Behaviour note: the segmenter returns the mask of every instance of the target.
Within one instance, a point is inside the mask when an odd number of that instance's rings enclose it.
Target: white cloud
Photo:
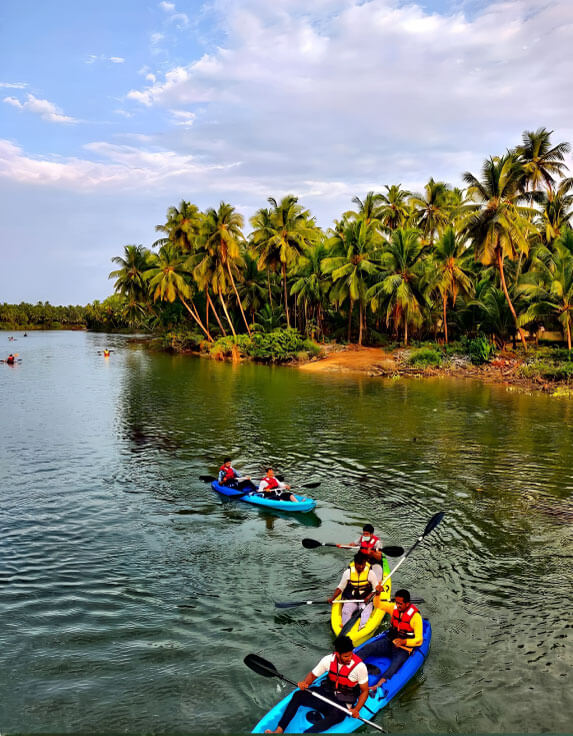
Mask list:
[[[175,4],[169,2],[163,1],[159,3],[159,7],[163,9],[165,11],[171,13],[175,11]]]
[[[72,124],[79,122],[78,120],[70,116],[64,115],[59,107],[47,100],[38,98],[29,93],[25,102],[23,102],[14,97],[5,97],[3,101],[20,110],[31,112],[38,115],[44,120],[57,123]]]
[[[120,64],[125,62],[125,58],[121,57],[111,56],[113,57],[109,57],[109,61],[116,64]]]
[[[23,89],[27,87],[28,85],[27,83],[19,82],[0,82],[0,88],[4,88]]]
[[[186,27],[189,23],[189,18],[185,13],[176,11],[175,3],[163,1],[159,3],[159,7],[168,15],[168,23],[173,23],[179,28]]]
[[[172,109],[168,111],[172,114],[172,120],[175,125],[190,127],[193,123],[196,117],[196,114],[188,111]]]
[[[125,58],[117,56],[107,56],[102,54],[98,55],[89,54],[85,61],[86,64],[92,64],[96,62],[107,62],[115,64],[120,64],[125,63]]]

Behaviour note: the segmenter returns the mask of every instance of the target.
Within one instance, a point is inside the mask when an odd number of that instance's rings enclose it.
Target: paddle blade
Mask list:
[[[258,674],[267,677],[282,677],[276,669],[272,663],[255,654],[248,654],[243,660],[246,666]]]
[[[275,607],[281,609],[293,608],[296,607],[304,605],[308,602],[306,601],[294,601],[292,602],[275,602]]]
[[[398,557],[404,555],[404,548],[400,546],[394,546],[390,545],[382,548],[382,552],[389,557]]]
[[[302,541],[302,546],[308,549],[313,549],[322,546],[322,542],[321,544],[318,540],[316,540],[309,538],[303,538]]]
[[[427,524],[425,529],[422,535],[424,537],[428,535],[442,520],[446,512],[438,512],[431,518]]]
[[[212,482],[217,480],[217,478],[213,476],[205,475],[200,475],[198,479],[204,482]]]
[[[304,484],[300,487],[310,489],[319,487],[321,484],[320,480],[316,482],[312,482]]]
[[[359,609],[355,611],[347,622],[342,628],[339,635],[348,635],[348,634],[354,625],[359,619],[361,615],[362,611]]]

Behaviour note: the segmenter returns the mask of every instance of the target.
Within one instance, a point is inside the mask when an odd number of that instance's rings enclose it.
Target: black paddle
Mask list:
[[[300,488],[305,488],[310,489],[319,487],[321,484],[320,480],[317,482],[312,482],[304,484],[301,484],[296,487]],[[199,480],[210,483],[218,480],[216,477],[207,475],[200,475]],[[282,476],[277,476],[277,479],[282,482]]]
[[[327,600],[307,600],[305,601],[281,602],[275,602],[275,607],[281,609],[293,608],[304,605],[331,605]],[[347,600],[337,600],[333,601],[333,604],[355,603],[357,601],[353,599],[349,599]],[[412,598],[411,603],[423,603],[425,602],[423,598]]]
[[[357,545],[344,545],[333,543],[322,543],[317,540],[309,538],[304,538],[302,541],[303,548],[312,549],[319,547],[335,547],[343,549],[358,549]],[[382,548],[381,550],[387,557],[396,557],[401,556],[404,552],[403,547],[390,545]]]
[[[275,666],[270,662],[254,654],[248,654],[243,661],[253,671],[265,677],[275,677],[296,687],[297,683],[287,678],[276,670]],[[305,690],[315,697],[344,712],[346,716],[351,716],[351,712],[347,708],[328,698],[318,693],[316,688],[309,688]],[[379,731],[386,733],[380,726],[358,715],[359,720],[369,725]]]
[[[417,539],[410,549],[408,549],[388,575],[380,582],[383,586],[387,581],[396,571],[402,564],[405,560],[424,539],[427,536],[431,533],[444,517],[445,512],[438,512],[431,517],[426,526],[423,532]],[[362,612],[359,607],[355,612],[341,629],[341,635],[346,635],[351,630],[353,626],[360,617]],[[363,600],[366,605],[375,597],[377,591],[373,591]]]

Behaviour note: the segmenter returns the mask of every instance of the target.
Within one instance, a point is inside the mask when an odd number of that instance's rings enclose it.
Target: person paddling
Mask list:
[[[372,602],[365,604],[363,599],[376,588],[380,581],[374,573],[367,559],[361,552],[357,552],[352,562],[344,572],[340,581],[332,596],[327,601],[331,604],[340,594],[347,590],[345,597],[352,601],[343,604],[341,615],[342,625],[345,625],[357,608],[361,610],[359,629],[363,628],[372,613],[373,607]]]
[[[259,485],[258,491],[265,498],[296,502],[297,502],[296,496],[290,492],[290,485],[279,481],[275,476],[272,466],[266,469],[266,475],[261,481]]]
[[[391,614],[391,626],[388,636],[365,646],[361,652],[365,656],[385,657],[390,658],[390,665],[382,674],[382,678],[370,689],[374,690],[391,678],[405,662],[415,648],[421,646],[423,642],[423,624],[422,617],[417,607],[410,602],[410,592],[405,589],[398,590],[395,595],[395,602],[380,600],[382,589],[378,584],[374,601],[374,606]]]
[[[373,571],[380,582],[383,576],[382,561],[382,542],[380,538],[374,534],[374,527],[368,523],[363,526],[362,535],[355,541],[350,543],[350,546],[356,546],[360,547],[360,552],[367,557]]]
[[[222,465],[219,470],[218,479],[219,484],[232,488],[236,488],[242,490],[255,490],[256,486],[251,481],[250,476],[240,477],[238,471],[233,468],[231,464],[231,458],[225,457]]]
[[[322,714],[322,718],[304,732],[309,733],[325,732],[346,717],[345,713],[313,697],[308,690],[314,681],[323,674],[328,675],[317,689],[320,694],[349,709],[348,714],[356,719],[368,696],[368,672],[365,664],[353,651],[353,643],[349,637],[340,635],[336,638],[334,644],[334,653],[324,656],[298,685],[299,690],[294,693],[274,731],[267,729],[265,733],[283,733],[300,707],[307,707]]]
[[[10,364],[14,364],[15,362],[15,356],[12,354],[10,354],[6,360],[6,363]]]

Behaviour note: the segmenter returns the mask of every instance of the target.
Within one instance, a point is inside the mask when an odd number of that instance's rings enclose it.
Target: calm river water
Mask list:
[[[332,592],[348,557],[341,549],[304,550],[302,537],[341,542],[351,541],[366,520],[371,520],[387,544],[411,545],[435,511],[448,510],[444,521],[402,566],[393,582],[427,601],[420,607],[433,624],[432,650],[423,670],[377,721],[392,733],[570,733],[573,716],[571,676],[571,616],[573,528],[572,402],[467,382],[363,379],[304,374],[293,369],[224,364],[192,358],[150,354],[129,337],[69,332],[31,332],[28,337],[0,333],[1,358],[16,350],[23,360],[17,366],[0,365],[0,402],[3,427],[0,458],[0,732],[169,734],[246,732],[288,690],[276,680],[263,679],[243,666],[243,656],[252,651],[272,660],[287,677],[299,680],[332,645],[327,606],[277,611],[273,601],[326,596]],[[257,477],[269,461],[294,484],[319,479],[317,512],[301,518],[264,513],[242,503],[221,501],[197,476],[215,472],[225,454],[232,454],[237,466]],[[97,352],[112,347],[109,360]]]

